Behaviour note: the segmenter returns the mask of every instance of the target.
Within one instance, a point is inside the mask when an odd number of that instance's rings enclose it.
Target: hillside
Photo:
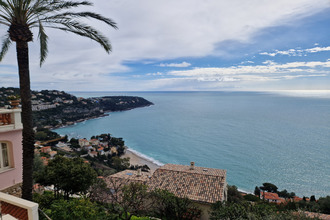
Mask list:
[[[129,96],[109,96],[103,97],[83,98],[72,95],[63,91],[51,90],[44,90],[40,91],[32,91],[32,105],[34,124],[37,127],[58,127],[71,124],[88,119],[97,117],[104,116],[106,112],[123,111],[153,105],[153,103],[141,97]],[[2,87],[0,90],[0,107],[3,107],[9,104],[7,96],[15,94],[19,94],[19,89],[15,88],[6,88]]]

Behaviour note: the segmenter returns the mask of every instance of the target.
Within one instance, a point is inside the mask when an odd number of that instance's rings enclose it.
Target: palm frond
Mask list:
[[[91,2],[85,1],[77,2],[71,1],[67,1],[59,0],[55,1],[55,0],[50,2],[46,0],[39,0],[33,4],[27,12],[27,17],[26,15],[29,25],[31,25],[39,22],[36,21],[48,14],[52,14],[58,11],[69,9],[80,6],[91,6],[92,4]]]
[[[11,44],[11,40],[10,39],[9,34],[7,34],[5,39],[3,40],[2,45],[2,46],[0,54],[0,61],[2,61],[2,60],[6,54]]]
[[[72,1],[61,1],[59,2],[53,1],[57,3],[53,4],[50,4],[49,7],[50,10],[55,11],[67,9],[80,6],[92,6],[93,4],[91,2],[87,1],[76,2]]]
[[[3,16],[5,16],[9,18],[12,16],[12,9],[11,11],[12,7],[10,5],[3,1],[0,1],[0,11]]]
[[[47,57],[48,51],[48,37],[45,32],[44,28],[40,20],[39,23],[39,32],[38,37],[40,41],[40,65],[41,67]]]
[[[0,1],[0,6],[6,8],[8,8],[8,4],[5,2],[1,0]]]
[[[30,29],[38,27],[39,31],[38,38],[40,41],[40,67],[44,62],[48,53],[48,46],[47,48],[48,37],[45,31],[45,28],[54,28],[89,38],[98,43],[109,53],[112,49],[108,38],[92,27],[77,20],[80,19],[94,19],[104,23],[115,29],[118,29],[117,25],[113,20],[93,12],[83,12],[67,11],[80,6],[91,6],[94,4],[89,0],[0,0],[0,23],[9,26],[16,24],[22,25]],[[3,45],[1,54],[3,57],[10,44],[10,40],[8,37]]]
[[[108,39],[91,26],[74,21],[70,20],[61,19],[57,20],[53,20],[51,23],[57,25],[50,25],[46,27],[58,29],[68,32],[74,33],[91,39],[97,42],[105,49],[108,54],[112,49],[111,45]],[[61,25],[65,27],[57,26]]]
[[[99,33],[97,34],[88,34],[88,33],[75,30],[69,29],[71,28],[66,28],[56,27],[56,29],[58,29],[69,32],[85,37],[89,38],[100,44],[105,50],[108,53],[112,51],[112,47],[109,41],[106,37]]]
[[[115,22],[111,19],[105,17],[99,14],[91,12],[76,12],[78,13],[72,12],[64,12],[66,13],[57,14],[53,16],[49,16],[42,19],[42,20],[51,22],[51,20],[56,19],[70,19],[74,17],[79,18],[93,18],[97,20],[101,21],[116,29],[118,29],[116,22]]]
[[[79,14],[83,17],[90,17],[103,22],[107,24],[116,29],[118,29],[116,22],[115,23],[112,19],[108,18],[105,17],[99,14],[90,12],[80,12],[82,13],[77,13]]]
[[[0,23],[6,25],[6,26],[10,26],[11,22],[11,19],[1,14],[0,15]]]

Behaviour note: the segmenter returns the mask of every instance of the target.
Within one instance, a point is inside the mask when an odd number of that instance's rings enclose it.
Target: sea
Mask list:
[[[118,95],[140,96],[154,103],[154,105],[121,112],[112,112],[107,116],[78,123],[72,126],[56,129],[59,134],[77,138],[89,138],[94,135],[109,133],[116,137],[122,137],[128,147],[136,153],[159,165],[168,163],[189,165],[193,160],[196,166],[215,168],[227,170],[227,182],[231,185],[235,185],[241,190],[247,192],[253,192],[255,187],[267,182],[275,184],[279,189],[294,192],[299,196],[309,196],[313,195],[317,197],[330,195],[330,91],[282,91],[280,92],[70,92],[79,97],[94,97]]]

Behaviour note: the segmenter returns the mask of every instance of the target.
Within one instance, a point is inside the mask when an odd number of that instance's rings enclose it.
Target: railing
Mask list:
[[[4,125],[8,125],[11,124],[11,114],[7,113],[3,113],[2,115],[0,112],[0,126]]]
[[[38,214],[38,204],[33,202],[32,202],[19,198],[3,193],[0,192],[0,202],[1,212],[3,215],[8,214],[17,219],[37,220],[39,219]],[[12,219],[14,218],[9,218]]]
[[[0,109],[0,132],[5,131],[13,130],[18,129],[22,129],[21,116],[21,109]]]

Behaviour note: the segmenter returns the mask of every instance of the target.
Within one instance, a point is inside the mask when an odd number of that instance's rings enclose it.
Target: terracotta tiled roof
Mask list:
[[[213,203],[224,200],[223,196],[226,185],[226,170],[214,169],[212,168],[196,167],[192,170],[189,166],[169,164],[166,164],[155,171],[148,184],[151,189],[165,189],[173,193],[179,197],[186,197],[190,199],[198,202],[209,203]]]
[[[1,210],[2,214],[9,214],[14,217],[20,220],[28,220],[28,213],[26,209],[19,207],[16,206],[5,202],[1,201]]]
[[[41,152],[46,153],[51,151],[51,147],[49,146],[45,146],[47,147],[41,147]]]
[[[284,203],[287,201],[283,198],[279,197],[277,193],[263,192],[261,192],[261,196],[265,198],[264,199],[269,201],[271,202],[275,202],[279,204],[280,203]]]
[[[304,199],[296,196],[294,196],[293,199],[294,202],[298,202]]]
[[[190,169],[190,166],[166,164],[155,171],[151,177],[149,172],[141,172],[141,176],[138,176],[138,171],[132,170],[126,170],[107,177],[104,179],[109,187],[116,185],[121,186],[128,184],[131,182],[138,182],[143,183],[149,186],[149,190],[160,189],[164,189],[169,191],[182,198],[186,197],[192,200],[203,203],[213,203],[224,200],[224,192],[226,185],[226,170],[200,167],[194,167],[194,169]]]
[[[148,172],[141,172],[141,175],[138,175],[138,171],[134,170],[126,170],[122,171],[107,177],[107,179],[111,179],[122,180],[125,182],[138,182],[147,184],[147,182],[149,179],[150,173]]]
[[[51,151],[47,154],[52,155],[56,155],[57,153],[57,151]]]
[[[261,192],[262,197],[264,197],[264,199],[269,200],[278,200],[280,199],[277,193],[265,192]]]
[[[149,178],[150,173],[148,172],[141,172],[141,175],[138,175],[138,171],[134,170],[126,170],[104,178],[105,183],[106,181],[107,187],[111,189],[108,196],[105,197],[107,198],[101,198],[101,201],[105,202],[113,202],[113,200],[121,200],[122,190],[123,187],[130,184],[131,183],[139,183],[147,185],[147,182]]]

